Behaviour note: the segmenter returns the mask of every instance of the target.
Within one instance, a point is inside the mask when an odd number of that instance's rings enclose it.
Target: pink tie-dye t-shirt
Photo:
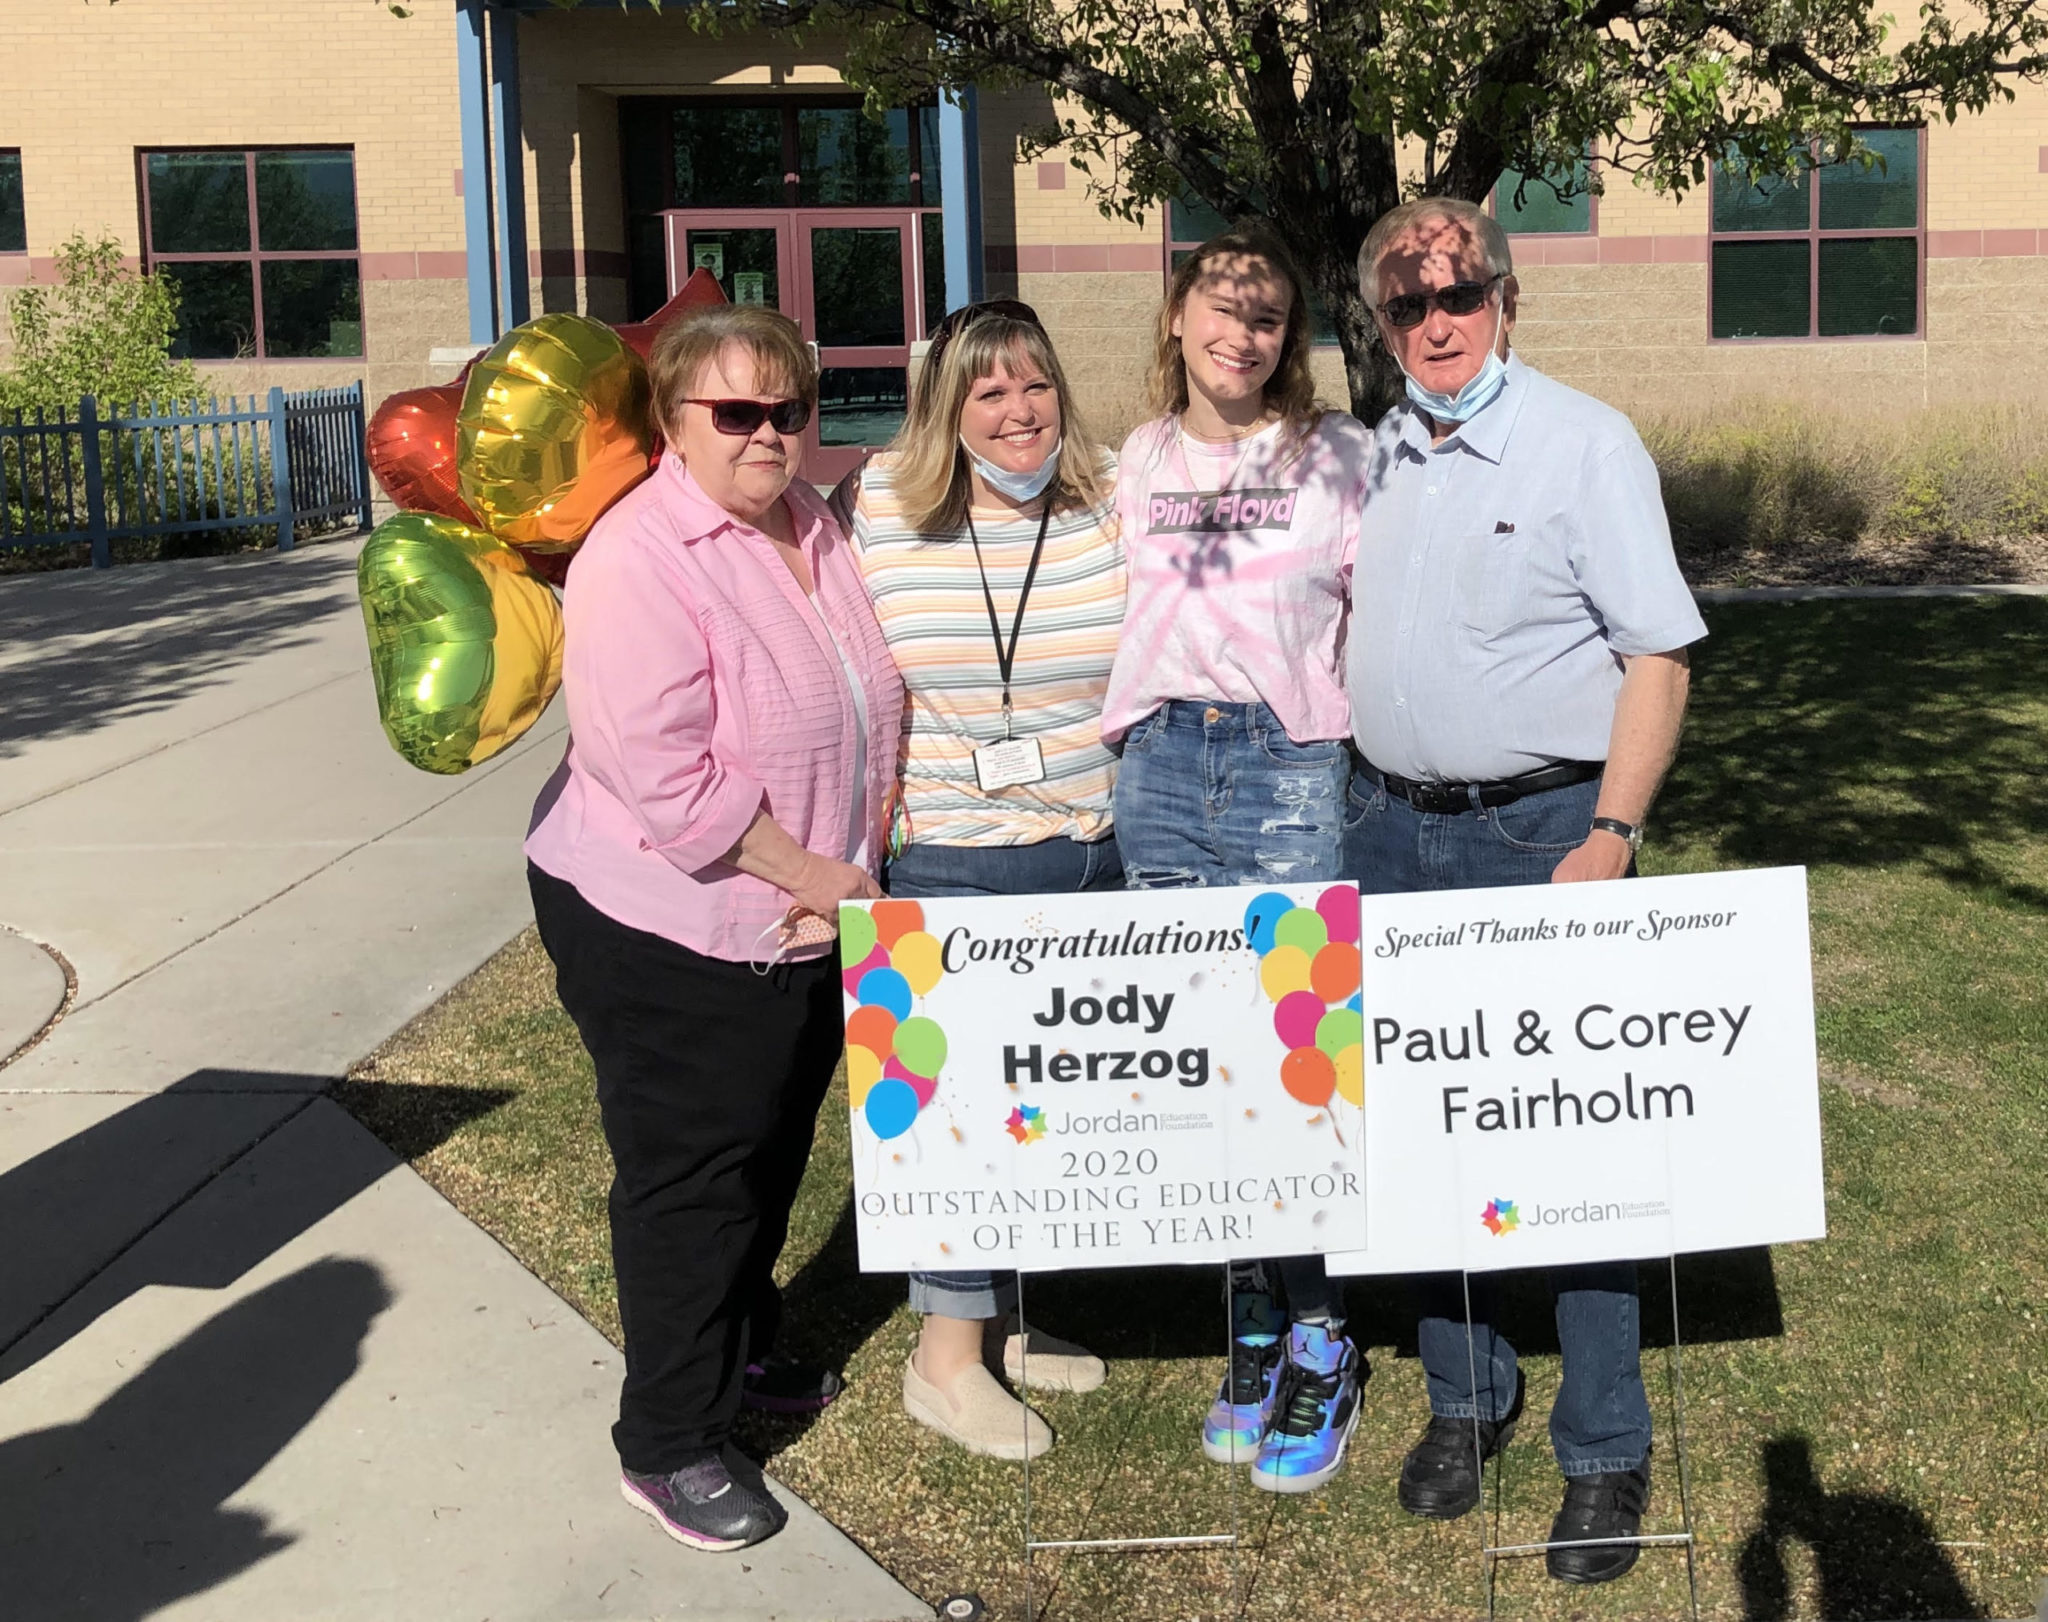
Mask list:
[[[1134,430],[1119,453],[1118,505],[1129,564],[1129,603],[1103,714],[1103,737],[1113,742],[1167,700],[1266,704],[1297,744],[1348,737],[1350,732],[1343,662],[1351,576],[1373,439],[1370,431],[1346,412],[1326,412],[1305,442],[1294,442],[1282,423],[1230,445],[1208,445],[1183,434],[1179,417],[1157,419]]]

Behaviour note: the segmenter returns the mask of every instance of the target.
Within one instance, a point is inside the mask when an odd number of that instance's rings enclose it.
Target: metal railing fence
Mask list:
[[[111,411],[89,395],[73,410],[0,413],[0,548],[88,543],[94,566],[109,565],[115,538],[154,538],[226,531],[273,532],[278,549],[289,550],[298,531],[371,523],[372,488],[365,455],[363,387],[360,382],[347,387],[290,392],[275,386],[263,397],[137,403]]]

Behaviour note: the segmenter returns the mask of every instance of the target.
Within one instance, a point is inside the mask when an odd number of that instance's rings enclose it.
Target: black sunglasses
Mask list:
[[[785,399],[771,404],[749,399],[716,399],[685,397],[684,403],[702,404],[710,408],[714,427],[719,433],[737,437],[749,436],[758,431],[764,421],[770,423],[778,434],[793,435],[800,433],[807,427],[812,415],[811,403],[800,399]]]
[[[934,328],[931,334],[926,359],[928,365],[937,361],[948,343],[975,322],[987,316],[997,316],[1027,324],[1043,332],[1042,322],[1032,307],[1018,300],[1006,298],[999,298],[967,305],[948,313]]]
[[[1481,308],[1493,286],[1505,278],[1501,273],[1482,281],[1460,281],[1428,293],[1410,293],[1398,295],[1378,306],[1378,310],[1392,328],[1410,329],[1423,321],[1431,303],[1448,315],[1460,317],[1469,315]]]

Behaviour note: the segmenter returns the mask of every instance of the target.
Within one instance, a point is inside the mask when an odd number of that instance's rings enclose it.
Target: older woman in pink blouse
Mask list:
[[[723,1449],[741,1403],[790,1411],[824,1406],[838,1390],[837,1376],[772,1357],[780,1301],[772,1276],[823,1098],[843,1047],[842,1000],[831,936],[840,900],[875,896],[882,815],[896,762],[904,693],[840,527],[797,471],[801,434],[817,401],[816,369],[794,323],[765,309],[721,305],[694,312],[664,330],[651,357],[656,412],[673,449],[653,476],[608,511],[583,545],[565,593],[568,755],[539,798],[526,847],[537,920],[566,1007],[593,1059],[604,1130],[616,1166],[609,1211],[627,1366],[615,1439],[625,1497],[681,1542],[709,1551],[742,1548],[780,1529],[781,1510],[728,1471]]]

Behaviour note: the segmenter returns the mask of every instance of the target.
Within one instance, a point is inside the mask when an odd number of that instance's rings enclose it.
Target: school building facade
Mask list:
[[[373,397],[450,376],[463,358],[532,312],[571,309],[612,321],[647,315],[697,266],[711,266],[731,296],[785,309],[820,346],[825,398],[807,471],[825,478],[886,436],[900,409],[914,347],[944,310],[968,297],[1013,293],[1039,309],[1099,430],[1116,437],[1141,417],[1155,311],[1175,253],[1207,233],[1201,209],[1158,208],[1137,224],[1105,218],[1059,153],[1022,160],[1019,136],[1055,112],[1042,94],[976,94],[865,119],[827,41],[704,35],[679,13],[593,0],[570,12],[542,0],[418,0],[404,19],[367,0],[12,0],[0,126],[0,288],[52,277],[56,248],[75,232],[119,237],[135,261],[176,277],[185,295],[180,343],[221,393],[366,380]],[[1516,345],[1533,364],[1634,412],[1699,412],[1743,393],[1810,400],[1852,412],[2048,397],[2048,91],[2022,86],[2017,102],[1947,125],[1873,133],[1882,170],[1837,169],[1769,195],[1716,181],[1673,203],[1614,176],[1603,196],[1560,202],[1539,184],[1503,197],[1524,292]],[[1329,399],[1344,399],[1335,347],[1317,359]]]

